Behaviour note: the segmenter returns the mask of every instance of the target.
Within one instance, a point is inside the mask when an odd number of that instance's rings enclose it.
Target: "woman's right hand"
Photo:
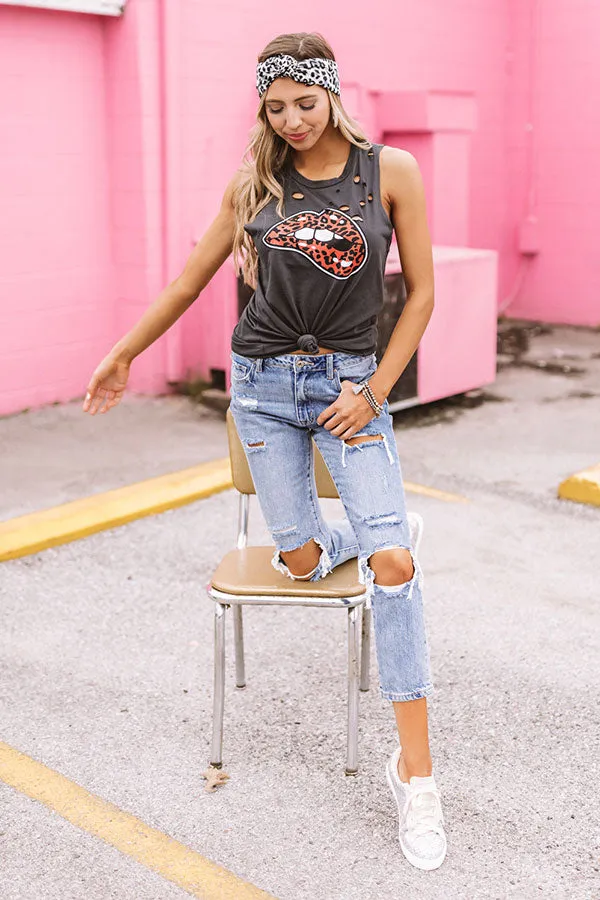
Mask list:
[[[109,354],[98,366],[92,375],[87,388],[87,393],[83,405],[83,411],[93,415],[100,410],[103,414],[119,403],[123,395],[129,375],[130,364]]]

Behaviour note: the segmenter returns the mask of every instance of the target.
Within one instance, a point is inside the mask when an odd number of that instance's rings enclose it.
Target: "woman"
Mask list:
[[[400,743],[388,761],[385,774],[399,809],[399,843],[409,862],[422,869],[436,869],[445,859],[446,846],[440,797],[436,787],[428,741],[427,698],[433,690],[421,592],[422,574],[411,544],[400,465],[387,396],[417,348],[432,313],[434,300],[433,267],[422,180],[416,159],[406,151],[371,143],[341,104],[337,65],[331,47],[319,33],[284,34],[271,41],[260,55],[255,76],[260,103],[247,154],[225,190],[221,210],[191,254],[181,274],[162,293],[92,374],[83,408],[92,414],[113,408],[122,398],[132,360],[168,329],[194,301],[230,253],[254,293],[233,332],[231,347],[231,411],[249,463],[261,509],[276,545],[272,565],[291,579],[318,580],[346,559],[358,556],[358,570],[373,615],[381,695],[393,703]],[[397,238],[407,290],[406,304],[378,366],[376,360],[377,316],[383,302],[384,266],[394,230]],[[310,439],[316,442],[334,479],[348,518],[329,524],[321,516],[314,478]]]

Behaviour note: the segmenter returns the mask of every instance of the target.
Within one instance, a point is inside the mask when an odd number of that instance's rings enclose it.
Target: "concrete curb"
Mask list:
[[[187,504],[215,493],[233,487],[230,459],[225,457],[172,473],[19,517],[0,523],[0,562],[36,553],[48,548],[73,541],[91,534],[125,524],[133,520]]]
[[[561,483],[558,489],[558,495],[561,499],[565,499],[581,503],[600,506],[600,464],[571,476]]]

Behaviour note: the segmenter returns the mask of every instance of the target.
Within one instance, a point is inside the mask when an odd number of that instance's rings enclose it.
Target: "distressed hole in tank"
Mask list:
[[[361,180],[359,174],[357,174],[354,178],[354,182],[357,183]]]
[[[366,187],[367,185],[366,181],[363,181],[362,184],[363,187]]]
[[[357,215],[352,217],[353,220],[362,221],[363,221],[363,218],[361,216]]]
[[[372,156],[374,155],[374,151],[373,150],[369,150],[367,154],[368,156]]]
[[[337,187],[336,192],[338,192],[339,194],[340,190],[339,187],[338,189]]]
[[[359,200],[359,205],[363,207],[366,205],[366,201],[361,200],[360,202]]]
[[[292,195],[293,199],[297,199],[299,200],[304,199],[304,194],[300,192],[294,192]]]
[[[347,205],[343,205],[339,207],[340,211],[347,211],[351,208]]]
[[[368,195],[368,201],[372,201],[373,200],[373,196],[370,192]]]

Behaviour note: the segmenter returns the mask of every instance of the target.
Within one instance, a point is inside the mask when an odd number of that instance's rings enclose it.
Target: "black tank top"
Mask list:
[[[383,144],[372,144],[368,150],[351,143],[349,156],[342,175],[331,179],[311,180],[297,172],[290,158],[281,175],[284,192],[286,218],[277,216],[275,198],[244,228],[254,240],[259,257],[257,286],[233,331],[231,345],[232,351],[251,357],[262,357],[302,350],[306,353],[316,353],[321,346],[337,351],[365,355],[375,352],[377,344],[377,319],[384,301],[384,271],[394,228],[381,202],[379,156]]]

